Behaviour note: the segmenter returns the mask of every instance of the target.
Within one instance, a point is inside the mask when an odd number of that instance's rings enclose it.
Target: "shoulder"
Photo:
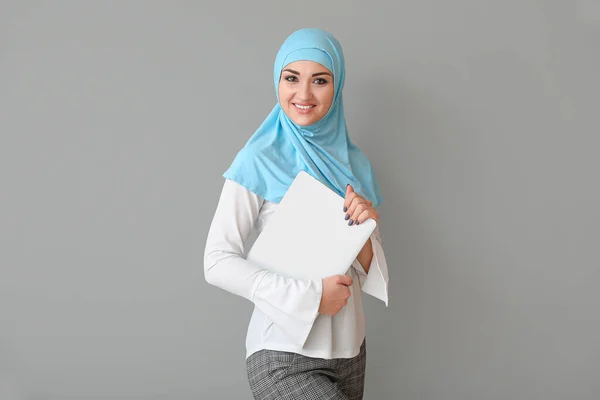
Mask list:
[[[261,204],[266,201],[263,197],[251,190],[239,180],[228,176],[225,180],[223,187],[223,192],[228,194],[231,197],[237,199],[246,199],[254,201]]]

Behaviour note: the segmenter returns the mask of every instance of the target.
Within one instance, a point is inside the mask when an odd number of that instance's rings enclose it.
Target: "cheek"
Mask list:
[[[322,103],[325,107],[325,108],[329,109],[332,103],[333,100],[334,92],[332,88],[324,93],[323,92]]]
[[[281,87],[281,85],[278,90],[279,99],[281,104],[283,105],[288,103],[290,95],[290,92],[285,87]]]

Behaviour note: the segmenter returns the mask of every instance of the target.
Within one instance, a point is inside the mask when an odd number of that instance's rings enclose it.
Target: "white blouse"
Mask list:
[[[388,304],[388,271],[378,227],[371,236],[373,258],[367,274],[356,258],[346,273],[354,282],[349,288],[351,293],[346,305],[334,317],[318,313],[322,292],[322,281],[292,279],[271,272],[245,260],[247,240],[251,233],[260,234],[278,204],[266,200],[233,181],[226,178],[208,235],[204,255],[204,270],[206,282],[252,301],[255,305],[246,334],[246,357],[261,349],[268,349],[292,352],[311,357],[324,358],[349,358],[357,355],[365,335],[365,317],[363,311],[361,291],[370,294]],[[344,215],[340,209],[340,219]]]

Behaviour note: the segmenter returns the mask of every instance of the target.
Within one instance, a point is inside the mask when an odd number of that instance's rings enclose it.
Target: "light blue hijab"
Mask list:
[[[287,38],[278,52],[274,66],[274,80],[277,97],[280,77],[284,67],[293,62],[303,60],[318,62],[330,70],[334,77],[334,95],[330,109],[322,119],[308,126],[300,126],[294,123],[280,107],[279,101],[244,147],[239,151],[231,165],[223,176],[236,182],[269,201],[279,203],[297,174],[302,170],[307,172],[344,198],[346,190],[346,184],[351,184],[356,192],[372,202],[375,209],[382,203],[382,196],[370,162],[360,149],[352,143],[348,134],[344,114],[342,93],[345,77],[345,63],[341,45],[332,35],[323,30],[310,28],[296,31]]]

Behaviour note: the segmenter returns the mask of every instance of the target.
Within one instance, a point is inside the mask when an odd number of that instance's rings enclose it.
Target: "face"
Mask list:
[[[312,61],[296,61],[285,66],[282,71],[279,83],[278,91],[280,106],[289,118],[298,125],[303,126],[308,126],[320,120],[328,111],[331,105],[334,95],[334,86],[332,73],[327,68],[320,64]]]

